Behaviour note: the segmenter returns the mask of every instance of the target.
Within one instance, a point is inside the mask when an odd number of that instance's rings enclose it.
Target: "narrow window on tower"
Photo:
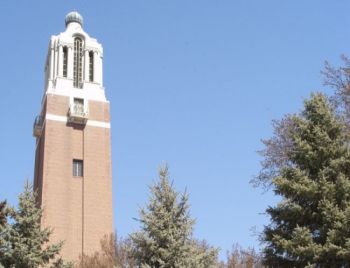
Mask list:
[[[94,79],[93,75],[94,69],[94,53],[95,52],[91,51],[89,53],[89,80],[91,83]]]
[[[78,98],[74,98],[74,113],[78,115],[84,116],[85,112],[84,105],[84,99]]]
[[[73,176],[76,177],[83,177],[83,160],[81,160],[73,159]]]
[[[82,39],[78,37],[76,37],[74,41],[74,66],[73,73],[74,83],[74,87],[78,88],[82,88],[82,58],[83,54],[82,43]]]
[[[68,56],[68,50],[66,46],[64,46],[63,49],[63,77],[67,77],[67,72]]]

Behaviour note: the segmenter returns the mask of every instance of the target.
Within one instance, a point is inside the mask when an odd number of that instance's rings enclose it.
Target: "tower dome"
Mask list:
[[[66,28],[69,23],[74,22],[79,23],[83,28],[83,18],[78,12],[74,11],[69,13],[68,13],[65,18],[65,22]]]

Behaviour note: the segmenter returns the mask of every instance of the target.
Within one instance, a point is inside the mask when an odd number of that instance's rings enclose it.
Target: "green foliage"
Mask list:
[[[189,266],[185,267],[202,268],[217,267],[218,265],[217,254],[218,256],[218,249],[213,248],[204,240],[201,241],[197,240],[192,240],[191,243],[191,250],[189,256]]]
[[[265,227],[262,239],[266,244],[264,251],[264,262],[271,267],[350,267],[350,179],[350,155],[347,132],[344,123],[335,113],[327,98],[321,94],[313,94],[310,100],[305,101],[304,109],[301,114],[288,116],[289,126],[287,133],[289,147],[285,155],[287,159],[283,159],[276,167],[270,178],[276,194],[281,196],[282,200],[277,206],[268,208],[267,212],[271,218],[271,224]],[[274,140],[281,140],[280,136]]]
[[[20,194],[18,208],[17,210],[7,207],[6,208],[7,213],[4,218],[4,207],[2,203],[2,214],[0,217],[2,220],[2,227],[3,232],[1,237],[2,241],[2,247],[0,247],[0,263],[5,267],[16,267],[27,268],[48,267],[46,265],[57,256],[62,246],[63,242],[56,244],[48,245],[51,230],[47,229],[41,230],[40,226],[40,222],[42,214],[42,210],[37,207],[36,202],[36,195],[32,190],[32,186],[26,181],[24,192]],[[58,260],[53,267],[68,267],[62,260]],[[11,219],[10,223],[6,220],[9,215]]]
[[[217,254],[217,250],[205,245],[194,241],[192,237],[193,226],[195,221],[191,218],[189,212],[188,195],[185,193],[180,195],[169,182],[168,173],[168,167],[163,167],[159,173],[159,182],[150,187],[151,195],[146,209],[140,209],[140,215],[141,231],[131,234],[133,245],[132,255],[141,267],[169,268],[186,267],[194,267],[198,268],[211,267],[216,262]]]
[[[10,211],[9,207],[7,205],[6,201],[2,201],[4,202],[0,202],[0,260],[3,258],[5,249],[8,247],[7,242],[5,238],[9,230],[9,226],[7,220],[8,214],[9,216]],[[0,263],[0,267],[2,267],[1,265],[1,261]]]
[[[7,219],[8,211],[6,201],[2,201],[4,202],[0,202],[0,228],[1,228],[7,223]]]

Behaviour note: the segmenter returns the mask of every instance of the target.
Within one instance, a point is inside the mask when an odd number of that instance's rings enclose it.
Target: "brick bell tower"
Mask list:
[[[101,45],[83,30],[83,18],[78,12],[70,12],[65,19],[66,31],[51,37],[45,64],[45,82],[40,114],[34,121],[33,134],[36,139],[36,145],[34,187],[38,194],[38,202],[43,209],[42,226],[54,228],[50,241],[55,242],[61,240],[65,241],[61,254],[64,259],[76,261],[81,254],[90,254],[100,249],[100,241],[104,235],[110,234],[113,230],[112,201],[112,190],[109,101],[105,98],[105,90],[103,86],[102,71],[103,50]]]

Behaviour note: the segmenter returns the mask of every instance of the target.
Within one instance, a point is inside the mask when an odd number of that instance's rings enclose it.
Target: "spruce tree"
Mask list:
[[[7,222],[7,214],[8,214],[7,210],[7,206],[6,201],[2,201],[1,203],[0,201],[0,228],[2,228]]]
[[[26,181],[24,192],[20,194],[19,199],[18,209],[10,209],[10,223],[7,223],[7,219],[2,221],[6,229],[2,237],[3,245],[0,249],[0,262],[4,267],[29,268],[48,267],[50,261],[54,259],[58,255],[63,243],[62,241],[56,244],[48,244],[50,234],[53,232],[48,228],[42,230],[40,227],[40,222],[42,214],[42,210],[36,206],[36,195],[33,191],[32,186]],[[60,259],[52,265],[55,267],[69,267]]]
[[[326,96],[319,94],[313,94],[309,100],[305,101],[303,112],[297,115],[288,116],[288,121],[291,122],[288,134],[288,149],[285,154],[287,158],[277,165],[278,169],[271,173],[272,185],[275,193],[281,197],[281,202],[276,206],[267,208],[267,213],[271,219],[271,224],[265,227],[262,238],[266,245],[264,252],[264,262],[270,267],[350,267],[350,157],[348,133],[345,129],[345,124],[335,113],[333,108]]]
[[[9,227],[7,219],[10,212],[8,207],[6,201],[2,201],[1,203],[0,201],[0,267],[4,267],[1,264],[1,260],[3,257],[3,253],[5,250],[7,246],[7,243],[5,238],[8,231],[9,231]]]
[[[140,267],[165,268],[191,267],[202,268],[211,267],[216,262],[217,250],[210,247],[202,247],[193,240],[192,234],[193,226],[195,222],[190,216],[189,211],[188,197],[187,193],[179,194],[169,181],[168,174],[168,167],[163,167],[159,173],[159,182],[150,187],[151,195],[146,209],[142,208],[140,214],[141,231],[131,234],[131,238],[133,245],[132,255]]]

